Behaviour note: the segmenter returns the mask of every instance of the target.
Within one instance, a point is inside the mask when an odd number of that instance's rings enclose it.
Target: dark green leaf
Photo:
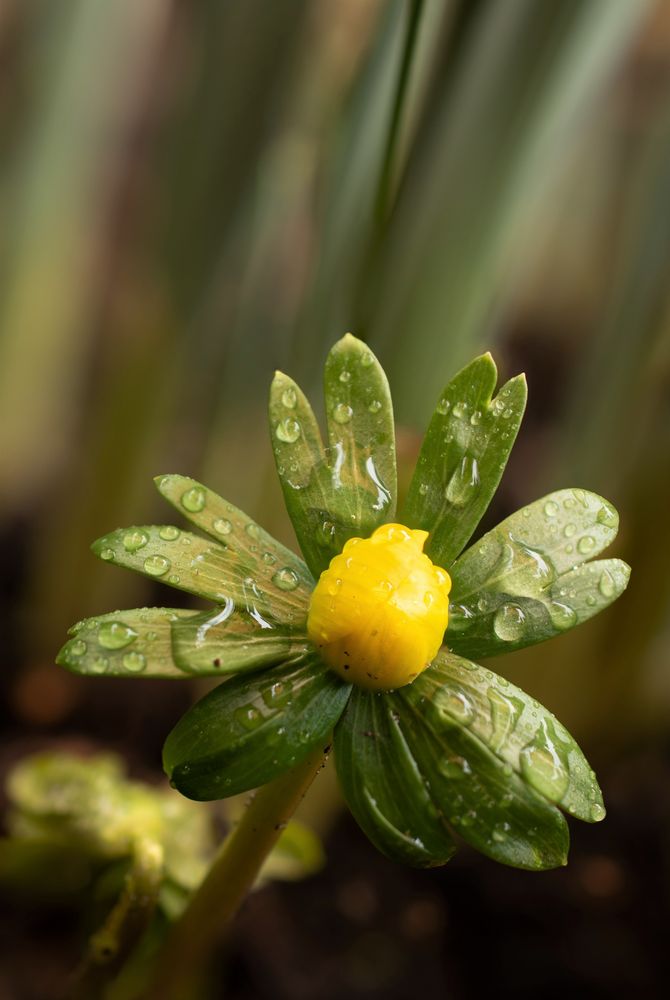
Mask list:
[[[183,716],[169,735],[164,746],[164,767],[175,787],[187,797],[200,800],[220,799],[260,786],[289,768],[325,739],[343,711],[350,693],[350,686],[342,682],[324,666],[315,654],[307,654],[296,661],[258,674],[235,676],[204,697]]]
[[[307,400],[295,383],[278,372],[271,388],[269,411],[274,454],[287,506],[303,553],[314,574],[318,575],[353,535],[368,537],[376,527],[394,516],[397,484],[392,404],[386,378],[376,358],[364,344],[347,334],[333,347],[326,362],[325,387],[329,448],[324,449],[317,423]]]
[[[72,637],[61,649],[56,659],[58,664],[78,674],[171,678],[185,678],[184,669],[179,667],[173,655],[171,628],[173,623],[185,623],[197,613],[181,609],[143,608],[114,612],[81,621],[70,630]],[[210,665],[210,670],[202,669],[196,672],[215,674],[217,670]]]
[[[263,626],[244,609],[237,609],[231,599],[222,607],[202,612],[174,623],[172,629],[173,652],[175,663],[185,672],[197,674],[224,674],[250,671],[291,658],[309,648],[306,635],[293,632],[288,626],[276,624],[271,627]]]
[[[245,547],[238,548],[235,542],[215,541],[168,526],[138,526],[114,531],[94,542],[92,549],[100,558],[136,571],[174,587],[222,603],[232,600],[254,618],[261,628],[280,622],[297,628],[305,623],[311,584],[304,563],[302,575],[290,565],[277,561],[273,563],[262,559],[266,553],[276,559],[260,534],[257,540],[259,552],[247,554]],[[251,543],[253,536],[245,532]]]
[[[533,644],[554,636],[588,619],[614,601],[626,587],[630,571],[628,566],[618,559],[587,563],[587,559],[600,553],[615,537],[619,525],[616,510],[599,496],[579,489],[566,489],[547,496],[513,514],[464,553],[450,570],[452,581],[451,610],[446,642],[456,652],[471,656],[488,656]]]
[[[553,868],[566,862],[569,839],[567,825],[560,811],[537,792],[470,727],[477,712],[465,689],[452,680],[448,669],[434,664],[411,685],[390,696],[407,743],[430,789],[432,799],[447,821],[466,841],[483,853],[500,862],[517,867],[535,870]]]
[[[525,377],[520,375],[505,384],[496,397],[492,399],[497,377],[496,367],[490,354],[485,354],[472,362],[452,379],[445,388],[426,434],[401,519],[410,527],[430,531],[425,551],[436,564],[449,568],[474,531],[498,486],[523,416],[527,395]]]
[[[445,863],[455,852],[455,844],[432,801],[423,776],[408,746],[388,696],[354,689],[343,716],[335,730],[335,757],[338,776],[349,806],[359,824],[376,847],[394,861],[421,867],[428,867]]]

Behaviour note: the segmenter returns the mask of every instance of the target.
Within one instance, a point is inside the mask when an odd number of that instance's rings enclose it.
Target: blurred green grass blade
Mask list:
[[[354,688],[343,716],[335,730],[335,757],[338,776],[347,802],[358,823],[375,846],[392,860],[417,867],[429,867],[446,863],[455,851],[456,846],[445,824],[435,809],[423,776],[406,742],[402,729],[393,713],[390,701],[384,696]]]
[[[343,683],[312,653],[284,666],[257,675],[233,677],[205,696],[183,716],[168,736],[164,748],[164,764],[166,772],[178,790],[187,797],[202,800],[221,799],[265,784],[308,754],[310,749],[326,738],[343,710],[350,693],[350,686]]]
[[[472,362],[452,379],[444,389],[424,440],[401,519],[407,526],[428,530],[430,534],[425,551],[434,562],[448,569],[469,539],[487,508],[499,484],[523,416],[527,394],[525,378],[521,375],[507,383],[493,400],[497,375],[496,366],[489,353]]]
[[[177,663],[173,655],[171,629],[172,623],[195,616],[196,612],[180,609],[156,608],[142,608],[109,613],[81,621],[70,630],[73,636],[63,647],[56,658],[57,663],[76,673],[94,675],[154,677],[161,678],[183,678],[188,675]],[[216,668],[211,668],[203,673],[217,674]]]
[[[426,366],[425,357],[439,357],[456,366],[476,350],[489,328],[511,246],[528,205],[541,189],[547,172],[556,168],[573,122],[613,70],[648,5],[619,0],[557,0],[548,18],[543,5],[531,0],[493,1],[481,6],[446,93],[434,94],[434,113],[427,122],[408,163],[384,253],[367,290],[372,303],[371,344],[385,345],[393,362],[388,369],[401,419],[422,420],[427,401],[439,393],[439,365]]]

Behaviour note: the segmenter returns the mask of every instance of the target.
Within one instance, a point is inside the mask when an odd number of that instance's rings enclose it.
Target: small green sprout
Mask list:
[[[266,784],[333,738],[338,776],[347,802],[366,835],[389,858],[419,867],[445,863],[456,850],[455,834],[498,862],[537,871],[566,863],[569,838],[564,812],[592,823],[606,815],[596,778],[575,741],[550,712],[505,679],[472,661],[530,646],[565,632],[611,604],[626,588],[630,568],[618,559],[591,561],[615,538],[619,518],[609,502],[583,489],[563,489],[522,508],[465,550],[500,481],[526,406],[525,377],[512,378],[494,397],[497,373],[490,354],[477,358],[449,382],[436,406],[402,512],[396,513],[397,482],[393,412],[386,376],[368,347],[348,334],[331,349],[325,368],[327,447],[307,399],[292,380],[278,372],[270,393],[271,436],[280,481],[304,560],[283,546],[241,512],[195,480],[171,474],[156,479],[159,492],[201,532],[197,535],[174,526],[138,526],[115,531],[93,543],[99,557],[212,601],[214,608],[203,612],[158,608],[116,612],[78,623],[57,661],[78,673],[154,677],[219,676],[224,681],[187,712],[166,739],[163,763],[173,785],[190,799],[220,799]],[[367,562],[353,559],[351,539],[375,539],[384,541]],[[414,540],[412,553],[399,556],[388,544],[394,529]],[[344,674],[353,649],[366,669]],[[416,612],[435,600],[441,605],[439,615]],[[402,647],[413,652],[404,674]],[[446,621],[442,647],[433,655]],[[338,605],[340,586],[348,597]]]

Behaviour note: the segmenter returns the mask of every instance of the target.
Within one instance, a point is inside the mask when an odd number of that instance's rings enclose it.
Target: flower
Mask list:
[[[563,489],[528,505],[465,548],[497,488],[525,409],[526,387],[523,375],[512,379],[494,396],[497,374],[490,354],[477,358],[447,383],[429,427],[403,509],[396,519],[396,463],[392,406],[385,375],[369,348],[348,334],[331,349],[324,374],[329,445],[325,448],[314,414],[296,383],[277,372],[270,394],[271,435],[280,482],[305,561],[283,546],[241,512],[193,479],[174,475],[157,477],[158,491],[200,531],[199,535],[173,526],[138,526],[111,532],[92,545],[99,557],[212,601],[209,611],[149,608],[107,614],[78,623],[57,661],[78,673],[164,677],[219,676],[225,680],[184,714],[164,743],[164,765],[173,785],[188,797],[206,800],[237,794],[270,781],[334,735],[335,760],[342,789],[355,818],[374,844],[390,858],[422,867],[445,863],[455,851],[454,832],[494,860],[523,868],[544,870],[566,862],[569,835],[563,812],[591,822],[606,814],[594,773],[566,729],[528,694],[472,660],[519,649],[558,635],[608,606],[626,587],[630,569],[618,559],[592,561],[615,537],[619,518],[609,502],[583,489]]]

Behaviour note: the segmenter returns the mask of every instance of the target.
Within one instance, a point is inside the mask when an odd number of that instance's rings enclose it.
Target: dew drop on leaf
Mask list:
[[[343,383],[348,383],[351,378],[351,373],[345,369],[340,373],[339,377],[339,381]]]
[[[577,545],[578,551],[583,554],[586,554],[593,550],[596,544],[595,538],[587,534],[580,539]]]
[[[553,501],[549,500],[544,505],[544,512],[546,516],[552,518],[556,516],[559,512],[559,507],[557,503]]]
[[[165,557],[158,555],[148,556],[144,563],[144,570],[149,576],[159,577],[167,573],[171,565],[170,561]]]
[[[471,773],[471,768],[467,760],[462,757],[452,757],[444,760],[440,765],[440,772],[448,779],[461,779],[466,775]]]
[[[124,549],[128,552],[134,552],[145,546],[148,541],[148,536],[145,532],[138,529],[125,533],[122,541]]]
[[[569,783],[569,776],[566,764],[562,760],[558,750],[549,737],[544,726],[544,731],[540,732],[535,742],[525,747],[520,754],[521,771],[526,781],[536,790],[552,801],[559,802],[567,790]]]
[[[110,663],[106,657],[98,655],[93,658],[90,668],[91,672],[98,674],[105,673]]]
[[[301,431],[300,423],[294,417],[286,417],[276,425],[275,432],[277,439],[284,443],[295,443],[299,439]]]
[[[294,409],[297,402],[297,395],[295,389],[291,387],[287,387],[282,393],[281,400],[284,406],[289,409]]]
[[[596,516],[596,521],[606,527],[615,528],[618,524],[618,515],[614,510],[606,505],[603,505],[599,510]]]
[[[577,528],[575,524],[571,522],[567,523],[564,528],[564,533],[565,537],[571,537],[575,535]]]
[[[448,631],[459,632],[467,628],[470,621],[474,618],[474,614],[469,608],[464,605],[450,605],[449,612]]]
[[[378,412],[382,409],[382,405],[381,401],[377,400],[372,400],[368,406],[368,411],[374,414]]]
[[[255,730],[263,721],[263,717],[260,711],[252,705],[247,705],[235,709],[234,714],[235,721],[243,728],[249,731]]]
[[[374,355],[369,351],[365,351],[362,355],[360,359],[360,363],[362,367],[370,367],[374,362]]]
[[[470,700],[464,692],[450,690],[446,688],[442,688],[437,691],[433,697],[433,702],[435,706],[441,713],[445,713],[464,725],[469,725],[474,719],[474,709]]]
[[[565,603],[552,601],[547,606],[552,623],[554,627],[560,630],[565,630],[575,625],[577,621],[577,615],[574,609]]]
[[[114,559],[115,554],[113,548],[103,548],[100,553],[101,560],[109,561]]]
[[[511,642],[516,641],[522,637],[525,629],[525,615],[521,607],[515,604],[508,603],[502,605],[497,611],[494,617],[493,626],[495,634],[503,641]]]
[[[258,525],[254,522],[250,522],[246,524],[245,529],[246,533],[254,540],[258,540],[260,536],[260,530]]]
[[[70,644],[69,651],[72,655],[77,656],[83,656],[87,649],[87,643],[80,639],[76,639]]]
[[[334,408],[332,412],[333,419],[339,424],[345,424],[349,422],[353,414],[352,407],[345,403],[339,403]]]
[[[470,501],[477,490],[479,485],[479,473],[477,460],[469,454],[465,454],[449,480],[445,492],[445,498],[455,506],[463,506]]]
[[[174,526],[167,525],[160,528],[159,533],[160,538],[164,540],[170,541],[175,540],[179,537],[180,533],[179,529]]]
[[[441,415],[445,415],[448,413],[450,406],[450,402],[446,399],[441,399],[436,408],[436,412]]]
[[[232,523],[228,520],[224,518],[218,518],[213,521],[213,527],[217,534],[224,535],[224,536],[230,534],[232,530]]]
[[[198,513],[205,507],[206,501],[205,491],[199,487],[193,487],[185,492],[181,498],[181,504],[186,510],[192,513]]]
[[[121,622],[104,622],[100,627],[98,633],[98,641],[100,645],[107,649],[111,650],[120,649],[128,645],[136,639],[137,633],[135,630]]]
[[[607,598],[614,596],[615,590],[615,583],[613,578],[607,570],[603,570],[598,584],[601,595]]]
[[[122,662],[125,669],[132,673],[140,673],[146,668],[146,658],[142,653],[133,651],[124,654]]]
[[[592,821],[597,822],[601,820],[605,817],[606,813],[605,807],[599,803],[594,803],[591,807],[590,814]]]
[[[293,590],[298,586],[299,579],[296,573],[288,567],[284,567],[276,572],[272,578],[273,583],[282,590],[288,591]]]

